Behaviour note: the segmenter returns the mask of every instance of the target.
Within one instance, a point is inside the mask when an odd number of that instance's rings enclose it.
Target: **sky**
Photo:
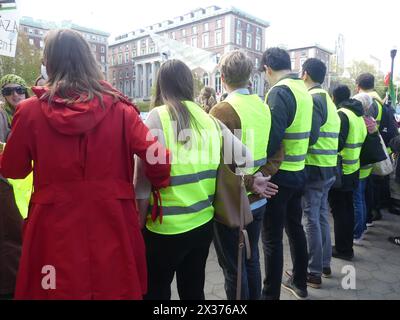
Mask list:
[[[335,42],[340,32],[345,36],[345,54],[346,64],[350,63],[353,59],[358,60],[368,59],[371,54],[382,61],[382,72],[390,72],[390,50],[394,48],[400,49],[400,0],[394,0],[283,0],[172,0],[114,0],[110,1],[88,0],[17,0],[21,16],[30,16],[34,18],[54,21],[71,20],[80,25],[110,32],[113,37],[181,15],[200,7],[215,5],[222,7],[228,7],[233,6],[269,22],[271,26],[267,30],[266,36],[267,46],[285,45],[290,48],[308,45],[317,43],[334,52]],[[398,66],[395,71],[395,75],[400,75],[400,50],[396,62]]]

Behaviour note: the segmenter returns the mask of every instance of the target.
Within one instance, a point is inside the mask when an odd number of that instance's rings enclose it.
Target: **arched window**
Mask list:
[[[222,87],[221,76],[220,72],[217,72],[215,76],[215,90],[218,95],[222,93]]]
[[[259,95],[260,93],[260,78],[258,74],[256,74],[253,79],[253,93]]]
[[[210,83],[209,79],[209,75],[208,73],[204,73],[203,76],[203,85],[205,86],[209,86],[209,81]]]

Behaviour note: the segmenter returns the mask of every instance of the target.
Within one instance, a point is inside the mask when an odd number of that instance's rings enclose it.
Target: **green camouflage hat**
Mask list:
[[[0,79],[0,88],[2,88],[6,85],[11,84],[17,84],[27,88],[27,84],[26,84],[25,80],[18,76],[13,74],[9,74],[4,76]]]

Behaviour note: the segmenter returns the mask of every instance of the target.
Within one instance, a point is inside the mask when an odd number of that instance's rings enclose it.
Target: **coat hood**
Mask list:
[[[90,131],[96,127],[106,116],[111,109],[117,102],[121,101],[135,108],[137,112],[139,112],[135,106],[121,93],[114,89],[108,83],[103,83],[103,86],[112,91],[116,94],[116,98],[109,95],[103,95],[103,107],[100,101],[97,97],[88,102],[78,102],[71,104],[66,104],[61,98],[55,95],[50,105],[46,99],[42,99],[43,95],[49,91],[49,88],[43,87],[33,87],[32,90],[42,103],[41,104],[42,111],[52,127],[57,131],[66,135],[80,135]]]
[[[354,112],[357,116],[364,116],[364,111],[362,103],[360,101],[353,99],[350,99],[346,100],[339,105],[339,109],[341,108],[345,108],[350,110]]]

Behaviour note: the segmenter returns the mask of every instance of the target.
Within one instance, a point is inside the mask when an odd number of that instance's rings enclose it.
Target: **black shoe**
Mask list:
[[[325,278],[331,278],[332,276],[332,272],[330,267],[328,268],[323,268],[322,277]]]
[[[333,247],[332,252],[332,257],[335,258],[347,261],[351,261],[354,257],[354,253],[348,255],[341,253],[336,250],[336,247]]]
[[[289,278],[288,280],[283,282],[282,285],[282,287],[291,293],[297,298],[301,300],[304,299],[305,299],[308,297],[308,293],[307,289],[301,289],[296,286],[293,282],[293,278]]]
[[[387,240],[390,240],[388,241],[398,246],[400,246],[400,236],[398,237],[391,237]]]
[[[322,285],[322,281],[321,276],[317,276],[310,273],[307,276],[307,286],[308,286],[315,289],[320,289]]]

